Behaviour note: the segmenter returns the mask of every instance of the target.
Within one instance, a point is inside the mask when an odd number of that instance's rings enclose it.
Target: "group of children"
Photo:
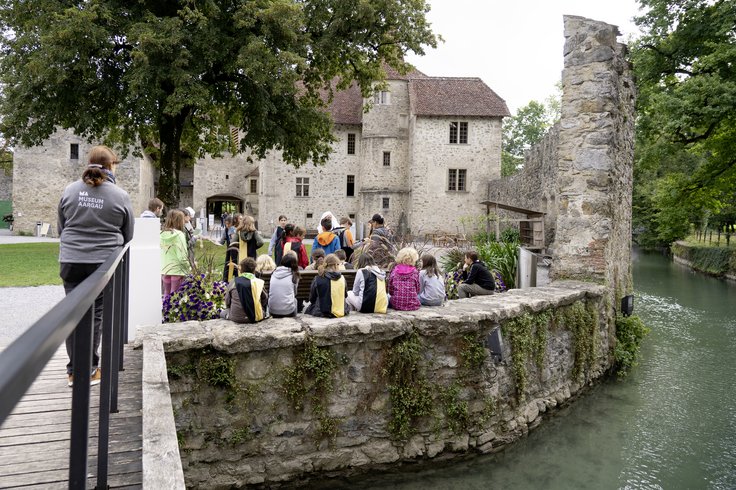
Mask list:
[[[371,221],[372,233],[365,243],[355,243],[350,230],[352,223],[347,217],[338,222],[329,212],[322,216],[309,260],[304,242],[305,228],[288,223],[286,216],[279,216],[279,224],[269,243],[268,253],[257,257],[257,251],[265,242],[257,230],[253,217],[236,215],[224,219],[226,228],[222,243],[227,245],[223,279],[229,283],[225,297],[226,309],[221,316],[239,323],[254,323],[269,317],[293,317],[302,311],[306,314],[325,317],[342,317],[353,311],[364,313],[386,313],[389,308],[402,311],[416,310],[422,306],[441,306],[446,298],[444,279],[433,255],[426,253],[420,258],[414,247],[400,249],[386,273],[371,252],[371,240],[374,234],[384,237],[383,218],[376,214]],[[176,290],[185,276],[192,271],[191,251],[196,237],[187,233],[188,210],[170,210],[161,233],[163,294],[167,295]],[[479,276],[482,281],[471,294],[492,294],[492,278],[489,292],[486,270],[471,252],[471,260],[466,256],[466,274],[470,282]],[[301,270],[316,270],[317,274],[312,281],[307,308],[296,296]],[[348,289],[342,270],[357,268],[352,289]],[[262,276],[270,272],[268,292]]]
[[[376,265],[371,253],[359,253],[356,263],[357,268],[352,289],[348,289],[342,271],[353,266],[340,256],[341,249],[315,261],[317,273],[310,286],[309,303],[302,313],[315,316],[338,318],[348,315],[351,310],[366,313],[386,313],[389,307],[396,310],[407,311],[417,310],[422,306],[441,306],[446,298],[444,280],[437,266],[435,258],[430,254],[424,254],[421,259],[421,271],[416,266],[419,259],[417,250],[405,247],[396,255],[396,264],[388,274]],[[297,285],[301,278],[297,254],[293,251],[286,251],[277,267],[267,254],[260,256],[257,261],[249,257],[242,260],[239,266],[240,274],[228,287],[225,298],[226,308],[222,316],[238,323],[255,323],[267,317],[293,317],[302,310],[297,294]],[[265,281],[258,276],[272,270],[267,294],[265,291]]]

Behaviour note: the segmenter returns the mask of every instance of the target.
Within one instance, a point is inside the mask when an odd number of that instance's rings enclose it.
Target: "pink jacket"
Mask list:
[[[420,291],[419,272],[415,267],[404,264],[398,264],[390,273],[388,285],[391,307],[397,310],[410,311],[419,309],[421,305],[418,296]]]

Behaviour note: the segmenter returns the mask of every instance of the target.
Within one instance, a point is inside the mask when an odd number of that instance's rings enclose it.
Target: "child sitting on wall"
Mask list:
[[[355,279],[352,290],[348,292],[347,300],[352,309],[364,313],[386,313],[389,300],[385,281],[386,277],[385,272],[375,265],[373,257],[368,252],[360,255],[357,264],[359,268],[356,273]]]
[[[268,296],[268,305],[270,314],[274,317],[291,317],[296,316],[298,309],[298,302],[296,296],[298,284],[300,278],[296,254],[292,251],[288,251],[282,258],[281,264],[271,275]]]
[[[267,317],[268,296],[265,291],[264,281],[255,277],[256,261],[248,256],[241,261],[239,266],[240,274],[228,287],[225,294],[225,300],[226,308],[220,316],[236,323],[253,323],[261,321]]]
[[[392,270],[389,276],[388,288],[389,290],[391,307],[397,310],[406,311],[410,311],[419,309],[421,305],[418,298],[420,292],[419,273],[416,267],[418,259],[418,252],[409,246],[400,250],[396,257],[396,265]]]
[[[272,258],[268,255],[262,254],[256,260],[256,265],[255,274],[258,278],[262,277],[263,273],[272,271],[276,269],[276,265]]]
[[[438,269],[435,257],[428,253],[422,254],[422,269],[419,275],[420,288],[419,299],[421,304],[425,306],[441,306],[445,300],[446,294],[444,280]]]
[[[305,313],[313,316],[337,318],[345,316],[349,313],[349,307],[346,298],[347,294],[346,281],[338,269],[339,264],[339,260],[334,254],[330,254],[325,257],[323,264],[318,267],[318,276],[315,277],[310,287],[310,304]]]
[[[325,257],[325,253],[324,249],[319,248],[315,249],[313,248],[311,255],[311,263],[304,270],[318,270],[318,268],[323,262]]]

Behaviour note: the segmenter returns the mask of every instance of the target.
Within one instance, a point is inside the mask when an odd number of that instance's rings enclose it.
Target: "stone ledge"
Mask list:
[[[173,352],[211,347],[219,351],[231,354],[251,352],[301,345],[308,334],[319,345],[333,345],[360,342],[368,339],[372,342],[390,340],[416,329],[424,336],[444,335],[475,331],[479,322],[497,323],[519,316],[525,312],[538,312],[552,307],[570,304],[581,299],[602,297],[605,291],[604,286],[574,281],[558,281],[547,286],[528,289],[515,289],[501,294],[451,301],[440,307],[423,307],[419,310],[411,312],[391,311],[385,315],[353,313],[346,317],[338,319],[323,318],[301,315],[295,318],[268,319],[257,324],[237,324],[228,320],[193,321],[152,326],[139,328],[134,344],[138,349],[146,339],[156,339],[161,341],[166,352]]]

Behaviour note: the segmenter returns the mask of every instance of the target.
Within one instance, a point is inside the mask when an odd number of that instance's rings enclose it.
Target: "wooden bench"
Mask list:
[[[318,271],[309,270],[304,271],[300,271],[300,279],[298,284],[296,297],[305,301],[309,300],[310,289],[313,279],[318,275]],[[347,290],[351,290],[355,281],[356,269],[349,269],[341,272],[342,276],[345,278]],[[265,281],[265,290],[268,291],[270,285],[271,271],[263,274],[259,277]]]

